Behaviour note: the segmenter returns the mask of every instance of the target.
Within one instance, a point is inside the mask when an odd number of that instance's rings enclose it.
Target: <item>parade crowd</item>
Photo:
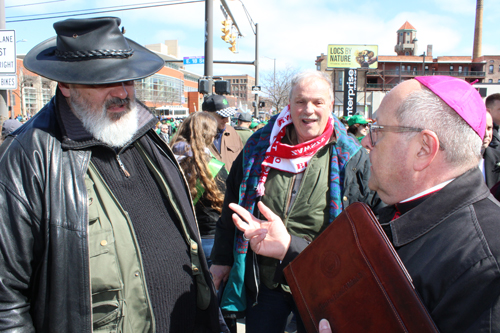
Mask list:
[[[489,95],[484,102],[474,86],[458,78],[430,75],[401,82],[386,95],[371,120],[360,114],[339,118],[333,114],[333,87],[329,76],[319,71],[304,71],[292,78],[288,105],[269,120],[260,124],[248,113],[236,111],[221,94],[206,95],[201,110],[181,120],[156,117],[135,95],[134,81],[154,74],[165,65],[160,57],[123,35],[119,18],[68,19],[54,24],[56,36],[35,46],[24,58],[25,68],[58,83],[54,98],[29,120],[11,118],[3,123],[0,150],[0,331],[12,332],[237,332],[237,321],[244,318],[247,333],[307,332],[282,270],[316,239],[351,203],[361,202],[369,206],[411,277],[416,292],[440,332],[500,332],[500,178],[500,94]],[[325,318],[317,323],[321,333],[344,332]],[[238,123],[230,126],[232,116]]]

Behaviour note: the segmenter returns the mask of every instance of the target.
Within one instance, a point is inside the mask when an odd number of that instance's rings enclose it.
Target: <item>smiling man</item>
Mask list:
[[[260,200],[282,219],[289,233],[300,239],[298,246],[302,248],[319,235],[340,212],[352,202],[361,201],[375,206],[377,198],[367,185],[370,173],[368,155],[355,139],[347,135],[345,128],[333,114],[333,90],[331,80],[319,71],[299,73],[292,81],[288,106],[278,115],[272,118],[266,126],[251,137],[234,163],[228,178],[223,211],[217,226],[214,246],[211,258],[214,263],[211,268],[216,288],[225,280],[228,284],[222,302],[222,308],[227,311],[242,311],[246,308],[246,332],[283,332],[290,311],[296,312],[296,307],[285,283],[277,276],[279,261],[268,256],[255,256],[253,252],[247,253],[248,243],[239,232],[235,240],[235,229],[229,204],[237,203],[256,216],[261,216],[256,206]],[[304,331],[301,321],[297,318],[300,333]]]
[[[0,149],[0,297],[0,331],[47,332],[219,332],[226,330],[225,324],[220,325],[217,301],[203,252],[188,187],[170,150],[153,129],[158,119],[135,97],[134,80],[152,75],[165,65],[161,58],[124,36],[119,28],[120,18],[107,17],[93,19],[65,20],[54,24],[57,36],[39,44],[25,56],[24,66],[31,71],[58,82],[56,94],[49,103],[24,125],[8,137]]]

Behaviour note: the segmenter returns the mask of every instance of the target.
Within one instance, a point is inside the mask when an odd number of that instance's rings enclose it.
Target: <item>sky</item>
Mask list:
[[[220,39],[223,17],[219,0],[213,0],[214,60],[243,61],[255,61],[255,36],[250,23],[243,9],[245,7],[254,23],[258,24],[259,34],[260,76],[273,72],[275,64],[277,72],[288,67],[298,70],[315,69],[315,58],[327,51],[328,44],[357,44],[378,45],[379,55],[395,55],[396,31],[407,21],[416,28],[420,54],[429,44],[433,45],[433,56],[471,56],[473,46],[476,0],[422,0],[415,2],[395,0],[362,0],[355,1],[335,0],[226,0],[243,35],[237,42],[237,54],[228,50],[229,44]],[[205,3],[201,2],[163,6],[151,8],[77,16],[72,18],[119,16],[126,31],[125,36],[143,45],[159,43],[174,39],[178,40],[180,58],[191,56],[204,56]],[[161,1],[155,0],[5,0],[6,29],[16,30],[17,54],[25,54],[38,43],[55,35],[52,25],[63,18],[16,22],[12,21],[35,18],[27,15],[43,14],[64,15],[54,13],[128,5],[143,5]],[[500,55],[497,24],[500,20],[500,0],[484,0],[482,47],[482,55]],[[255,67],[248,65],[228,65],[214,64],[213,76],[247,74],[255,77]],[[204,74],[204,65],[187,65],[185,69],[200,75]]]

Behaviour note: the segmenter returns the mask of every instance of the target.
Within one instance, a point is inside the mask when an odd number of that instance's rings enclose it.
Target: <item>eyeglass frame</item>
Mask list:
[[[378,125],[376,124],[370,123],[368,127],[369,129],[369,136],[371,145],[373,148],[376,144],[373,139],[373,129],[376,132],[380,131],[381,132],[385,132],[383,131],[390,132],[402,133],[405,132],[421,132],[425,129],[411,127],[399,126]]]
[[[369,132],[368,134],[370,139],[370,143],[372,147],[374,147],[376,143],[373,139],[372,129],[375,129],[375,132],[379,131],[382,132],[386,131],[387,132],[395,132],[399,133],[410,132],[422,132],[424,129],[412,127],[399,126],[379,125],[375,124],[377,123],[369,123]],[[443,151],[445,150],[445,148],[440,141],[439,145],[439,149]]]

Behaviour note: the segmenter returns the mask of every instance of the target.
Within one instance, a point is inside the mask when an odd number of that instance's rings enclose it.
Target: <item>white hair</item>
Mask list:
[[[130,141],[138,129],[138,110],[135,100],[129,99],[122,100],[116,98],[108,101],[102,105],[96,105],[82,95],[76,88],[69,99],[69,103],[73,111],[82,122],[84,127],[94,138],[111,146],[111,147],[120,148]],[[118,104],[124,102],[126,103],[126,110],[118,114],[108,114],[107,108],[110,104],[114,103]]]
[[[440,143],[440,149],[444,149],[445,159],[450,165],[458,167],[466,167],[471,168],[478,165],[481,155],[482,140],[472,128],[449,106],[439,97],[427,89],[423,89],[412,92],[402,103],[396,113],[396,119],[401,126],[415,127],[430,130],[436,133]],[[408,139],[413,136],[407,136]]]
[[[290,90],[289,95],[289,99],[291,102],[294,87],[299,84],[304,80],[313,78],[315,79],[319,79],[324,81],[328,84],[329,88],[329,96],[331,101],[333,102],[334,100],[333,89],[333,84],[329,76],[326,74],[322,72],[314,70],[311,70],[307,71],[301,72],[297,74],[292,78]]]

